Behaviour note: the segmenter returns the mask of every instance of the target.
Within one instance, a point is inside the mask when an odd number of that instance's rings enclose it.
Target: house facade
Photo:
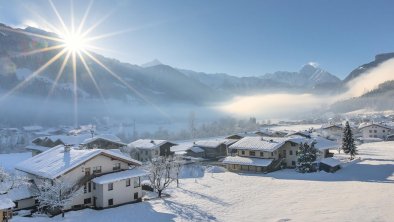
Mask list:
[[[164,140],[139,139],[127,145],[125,149],[131,156],[133,158],[140,161],[145,162],[149,161],[160,156],[167,156],[174,155],[174,152],[171,151],[171,147],[177,144]]]
[[[17,170],[24,172],[34,181],[34,184],[40,184],[47,180],[59,180],[77,187],[80,193],[66,209],[76,209],[85,207],[104,208],[137,201],[142,197],[141,186],[135,186],[131,189],[128,183],[137,184],[135,181],[139,181],[141,176],[145,175],[144,171],[137,168],[141,163],[124,155],[118,150],[88,149],[69,148],[61,145],[26,160],[16,166]],[[107,187],[112,185],[112,190]],[[104,177],[105,181],[101,178]]]
[[[369,123],[365,124],[361,124],[359,128],[362,138],[378,138],[384,140],[391,134],[391,127],[382,124],[374,123]]]

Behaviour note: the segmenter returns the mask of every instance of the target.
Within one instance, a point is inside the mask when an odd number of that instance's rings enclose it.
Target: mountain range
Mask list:
[[[89,58],[85,58],[100,91],[96,87],[88,73],[81,62],[77,62],[77,68],[78,96],[85,99],[99,99],[102,94],[107,99],[112,99],[130,103],[141,103],[147,100],[159,103],[168,102],[200,104],[212,103],[230,99],[234,96],[273,92],[333,94],[343,91],[347,82],[361,75],[366,71],[377,66],[383,62],[394,57],[394,53],[389,53],[377,55],[374,61],[360,66],[350,73],[343,81],[314,63],[305,64],[299,71],[281,71],[255,76],[242,77],[229,75],[224,73],[217,73],[213,74],[182,69],[163,64],[157,60],[138,66],[112,59],[92,52],[95,57],[122,79],[123,83]],[[30,54],[25,52],[38,50],[53,46],[55,42],[37,37],[36,35],[56,36],[56,34],[30,27],[23,29],[16,29],[0,23],[0,91],[7,92],[23,81],[59,52],[60,50],[45,51],[40,53]],[[46,68],[41,74],[31,80],[17,91],[18,95],[27,95],[41,98],[47,96],[53,85],[63,61],[59,60]],[[73,99],[73,81],[72,68],[70,64],[65,66],[64,73],[59,79],[57,86],[53,89],[52,98]]]

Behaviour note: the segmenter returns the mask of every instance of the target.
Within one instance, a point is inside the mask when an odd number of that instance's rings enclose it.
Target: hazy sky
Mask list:
[[[373,59],[375,54],[394,51],[394,1],[334,0],[287,0],[254,1],[210,0],[156,0],[125,0],[119,1],[95,0],[86,23],[87,28],[111,11],[112,13],[92,34],[98,35],[128,29],[128,32],[97,41],[95,45],[109,49],[101,54],[134,64],[141,64],[157,58],[164,63],[177,67],[207,72],[222,72],[238,75],[258,75],[279,70],[297,71],[303,64],[311,61],[319,63],[323,68],[343,78],[354,68]],[[48,28],[36,14],[59,27],[59,23],[47,0],[0,0],[0,22],[13,26],[34,25],[43,28]],[[55,5],[69,25],[71,0],[53,0]],[[76,22],[80,20],[90,1],[74,0]]]

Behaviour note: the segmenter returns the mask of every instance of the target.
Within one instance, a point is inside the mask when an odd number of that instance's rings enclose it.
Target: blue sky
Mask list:
[[[308,62],[317,62],[321,67],[342,78],[359,65],[372,60],[375,54],[394,51],[394,1],[334,0],[271,0],[249,1],[215,0],[156,0],[127,0],[117,1],[95,0],[85,26],[90,26],[109,12],[113,12],[108,19],[95,29],[92,35],[96,35],[128,29],[128,32],[97,41],[95,45],[109,49],[101,54],[134,64],[141,64],[157,58],[164,63],[172,66],[211,73],[222,72],[240,76],[259,75],[280,70],[295,71]],[[50,22],[60,26],[47,0],[0,0],[0,22],[16,26],[31,24],[46,28],[44,23],[34,14],[38,14]],[[65,21],[70,21],[70,1],[53,0]],[[77,22],[82,16],[90,1],[74,0],[75,15]]]

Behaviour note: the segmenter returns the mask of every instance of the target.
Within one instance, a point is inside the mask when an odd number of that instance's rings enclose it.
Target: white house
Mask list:
[[[322,125],[321,130],[320,128],[321,135],[327,138],[334,139],[338,139],[342,138],[343,131],[343,127],[342,124],[338,124],[331,123],[327,124]]]
[[[390,136],[391,128],[391,127],[382,124],[376,123],[363,123],[365,124],[360,124],[359,129],[361,133],[362,138],[365,140],[371,138],[378,138],[384,140],[386,139],[389,134]]]
[[[60,145],[22,162],[14,167],[18,170],[26,173],[32,179],[34,184],[39,184],[46,180],[52,181],[56,179],[77,187],[84,190],[66,209],[79,208],[89,206],[96,208],[103,208],[131,202],[139,201],[142,196],[140,182],[140,177],[147,173],[137,168],[142,163],[122,154],[119,150],[89,149],[81,149]]]

